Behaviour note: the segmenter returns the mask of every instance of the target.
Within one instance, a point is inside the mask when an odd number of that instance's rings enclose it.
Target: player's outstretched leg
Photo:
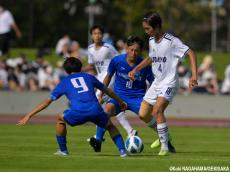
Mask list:
[[[168,149],[170,153],[176,153],[176,150],[172,143],[172,138],[169,133]],[[154,149],[155,148],[157,148],[161,146],[161,143],[159,138],[157,139],[152,143],[150,147]]]
[[[118,120],[122,127],[126,130],[128,137],[131,136],[139,135],[138,134],[138,132],[134,129],[132,127],[126,117],[126,116],[125,112],[121,112],[117,115],[116,116],[117,120]]]
[[[67,147],[66,134],[67,133],[66,129],[66,125],[62,114],[60,114],[57,116],[56,127],[56,136],[57,142],[59,146],[59,148],[57,152],[53,154],[57,155],[61,155],[65,156],[69,154],[68,151]]]
[[[116,145],[119,151],[121,157],[126,157],[127,155],[123,139],[120,133],[117,128],[113,125],[111,121],[109,120],[107,127],[108,132],[109,130],[110,137],[111,137],[113,141]]]
[[[91,137],[89,140],[89,143],[93,148],[95,152],[101,152],[101,146],[105,132],[106,130],[104,128],[97,126],[96,129],[96,135],[95,137]]]

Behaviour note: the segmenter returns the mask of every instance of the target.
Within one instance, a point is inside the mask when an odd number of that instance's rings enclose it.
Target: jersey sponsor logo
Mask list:
[[[161,63],[161,62],[165,63],[167,60],[167,58],[165,57],[151,57],[153,62],[156,63]]]

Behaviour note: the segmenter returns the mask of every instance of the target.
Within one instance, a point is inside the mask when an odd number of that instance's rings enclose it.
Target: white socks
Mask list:
[[[166,150],[168,150],[168,128],[166,123],[160,123],[162,124],[157,124],[157,130],[158,134],[161,144],[161,149]]]
[[[128,121],[126,117],[126,116],[125,112],[120,112],[116,117],[121,125],[126,131],[128,135],[130,134],[133,129],[129,122]]]
[[[153,128],[151,129],[155,129],[153,130],[157,132],[157,123],[154,117],[153,116],[151,121],[147,123],[148,127]]]

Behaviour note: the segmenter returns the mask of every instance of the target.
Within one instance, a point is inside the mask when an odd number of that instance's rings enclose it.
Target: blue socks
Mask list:
[[[103,138],[106,131],[105,129],[98,126],[96,126],[96,140],[100,141],[101,143],[103,140]]]
[[[112,138],[117,147],[119,151],[121,150],[125,150],[125,147],[123,139],[121,135],[119,134],[117,135]],[[97,125],[96,132],[96,140],[97,140],[101,142],[103,141],[103,138],[106,131],[105,129],[98,126]]]
[[[114,142],[119,150],[119,151],[124,150],[125,150],[125,147],[123,139],[121,135],[119,134],[115,136],[114,135],[113,140]]]
[[[59,147],[62,152],[68,152],[66,144],[67,143],[66,138],[66,136],[60,136],[56,135],[56,137]]]

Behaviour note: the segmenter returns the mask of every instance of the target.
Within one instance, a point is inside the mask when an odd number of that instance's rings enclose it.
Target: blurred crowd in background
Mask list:
[[[6,53],[7,59],[0,58],[0,90],[15,91],[23,91],[27,90],[31,91],[44,90],[52,90],[66,74],[63,69],[62,66],[64,60],[69,57],[75,57],[81,59],[86,64],[88,54],[86,49],[82,48],[81,47],[78,41],[71,39],[67,33],[57,41],[55,52],[58,58],[55,66],[50,64],[45,58],[52,50],[45,45],[40,48],[37,53],[37,56],[34,61],[28,61],[35,58],[28,57],[23,53],[16,57],[11,58],[7,56],[10,47],[11,35],[11,30],[14,30],[17,38],[21,38],[22,34],[16,23],[12,14],[4,5],[9,1],[0,1],[0,57]],[[203,62],[198,66],[198,86],[191,91],[188,87],[188,82],[192,72],[182,63],[178,63],[178,70],[180,86],[178,90],[179,94],[187,95],[192,93],[216,95],[221,94],[226,95],[230,94],[230,65],[227,66],[225,70],[225,77],[223,81],[218,80],[218,78],[213,61],[213,57],[211,55],[207,55],[203,58]],[[120,53],[125,53],[125,40],[121,39],[114,43],[112,38],[109,33],[104,33],[103,41],[114,45]],[[217,9],[222,9],[222,11],[228,8],[228,3],[221,1],[221,5],[214,7]],[[198,6],[202,9],[209,6],[203,4],[205,0],[197,4],[195,2],[190,4]],[[162,3],[152,3],[152,7],[156,7]],[[131,27],[127,27],[125,33],[130,33]],[[48,35],[42,37],[42,39],[51,35],[47,31]],[[202,40],[204,37],[202,39],[195,42],[200,42],[203,47]],[[49,27],[54,26],[50,22]],[[113,6],[119,5],[118,1],[117,4],[113,4]],[[122,8],[125,4],[122,1]],[[28,27],[31,28],[41,28],[39,27]],[[32,0],[27,2],[31,4]],[[193,40],[195,41],[193,34],[192,36]],[[79,38],[84,38],[84,36],[80,36]],[[66,20],[71,17],[67,16]],[[110,5],[106,3],[102,5]],[[228,48],[228,40],[226,46]],[[222,26],[225,26],[225,21]],[[121,27],[122,31],[125,28]],[[62,3],[58,5],[61,7]],[[179,28],[177,24],[177,31]],[[54,40],[52,34],[51,38]],[[34,12],[30,15],[33,16]],[[191,22],[190,18],[187,19]],[[20,13],[16,15],[22,15]],[[84,21],[83,19],[78,21]],[[61,26],[60,22],[58,26]],[[181,5],[186,5],[182,3]],[[126,4],[128,6],[131,4]],[[133,15],[129,14],[125,14],[128,15]],[[55,24],[55,28],[57,28]],[[196,33],[197,36],[198,31]],[[43,32],[39,34],[45,33]]]
[[[82,48],[78,42],[70,39],[69,35],[64,35],[57,43],[55,52],[57,55],[58,59],[55,66],[51,65],[45,58],[47,49],[39,50],[36,58],[33,62],[27,60],[29,59],[25,54],[21,54],[19,57],[9,58],[0,61],[0,90],[13,91],[23,91],[52,90],[55,86],[66,74],[62,67],[63,62],[65,58],[72,57],[80,58],[83,62],[87,62],[87,50]],[[203,59],[202,63],[198,66],[198,80],[199,86],[191,90],[188,87],[188,81],[191,75],[191,72],[182,62],[178,64],[178,70],[180,86],[178,90],[178,94],[188,95],[192,93],[201,94],[219,95],[220,94],[226,95],[230,94],[230,65],[227,66],[225,70],[225,78],[223,81],[219,81],[218,78],[213,61],[213,57],[210,55],[206,55]],[[125,53],[125,41],[121,39],[115,43],[115,46],[120,53]],[[108,34],[104,39],[105,43],[106,42],[112,43],[110,37],[109,39]]]

